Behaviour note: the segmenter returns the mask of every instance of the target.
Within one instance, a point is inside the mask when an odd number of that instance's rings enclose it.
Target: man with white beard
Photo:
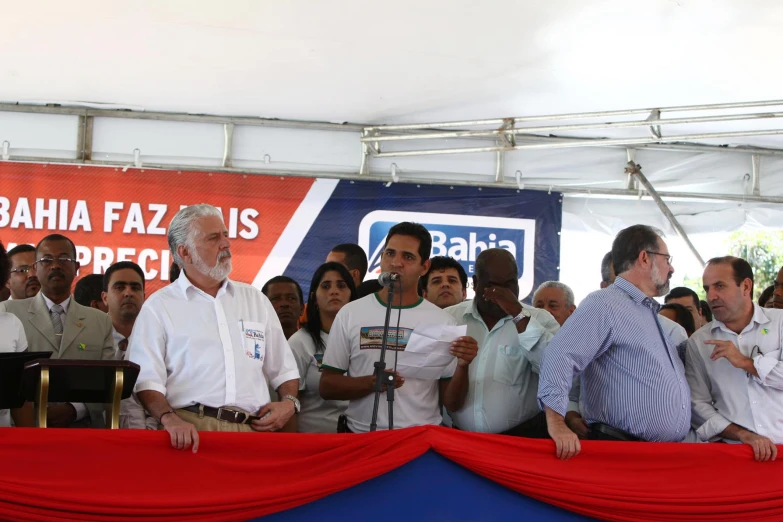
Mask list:
[[[581,450],[577,434],[566,425],[564,418],[567,410],[572,382],[576,375],[581,375],[584,417],[588,427],[587,439],[630,441],[682,441],[688,433],[691,419],[690,396],[683,363],[678,354],[678,346],[663,330],[658,312],[661,306],[652,298],[667,294],[673,269],[668,249],[659,232],[648,226],[637,225],[621,230],[612,244],[612,259],[617,278],[613,284],[588,296],[551,341],[541,364],[538,398],[540,406],[546,411],[548,430],[556,445],[556,455],[563,460],[572,457]]]
[[[228,280],[232,265],[228,233],[220,210],[210,205],[200,204],[181,209],[173,218],[168,228],[168,240],[173,259],[183,271],[176,282],[158,291],[147,300],[136,320],[127,357],[141,367],[135,389],[138,398],[148,413],[158,420],[159,427],[169,432],[173,448],[198,450],[198,431],[296,431],[295,413],[299,411],[297,366],[272,304],[260,291],[249,285]],[[280,402],[271,402],[269,387],[279,392]]]

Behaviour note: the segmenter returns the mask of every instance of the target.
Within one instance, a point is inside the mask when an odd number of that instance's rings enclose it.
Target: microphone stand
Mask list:
[[[394,289],[396,281],[393,279],[388,287],[388,294],[384,327],[379,361],[374,363],[376,377],[374,395],[374,404],[370,427],[370,432],[377,431],[377,420],[379,409],[380,396],[384,383],[386,386],[386,393],[388,405],[388,422],[389,430],[393,430],[393,411],[394,393],[395,389],[394,385],[395,377],[393,373],[387,373],[385,359],[387,347],[390,322],[390,317],[394,295]],[[396,339],[395,348],[398,348],[399,336],[399,332],[395,332]]]

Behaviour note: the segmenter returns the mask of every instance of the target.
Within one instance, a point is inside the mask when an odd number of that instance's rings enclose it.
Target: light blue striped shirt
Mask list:
[[[584,400],[585,419],[588,423],[601,422],[622,430],[648,441],[681,441],[687,435],[691,422],[690,393],[677,347],[663,331],[658,316],[660,305],[627,280],[619,276],[613,285],[590,294],[581,304],[550,343],[541,365],[538,397],[541,408],[546,406],[562,415],[567,411],[569,390],[575,375],[581,375]]]

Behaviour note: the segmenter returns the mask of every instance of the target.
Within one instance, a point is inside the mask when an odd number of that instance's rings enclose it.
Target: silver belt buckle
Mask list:
[[[246,412],[237,410],[229,407],[219,407],[218,409],[217,416],[218,420],[230,422],[243,424],[248,420],[248,415]],[[223,418],[223,413],[225,412],[230,413],[234,418]],[[240,415],[244,416],[239,420]]]

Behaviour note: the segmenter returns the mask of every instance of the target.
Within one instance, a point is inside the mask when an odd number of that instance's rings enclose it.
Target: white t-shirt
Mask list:
[[[333,324],[322,366],[356,377],[372,375],[375,370],[373,364],[379,360],[386,307],[375,293],[344,306],[338,313]],[[441,425],[442,419],[439,403],[439,381],[408,378],[403,385],[395,390],[394,413],[394,428],[401,428],[423,425]],[[419,325],[438,324],[457,325],[453,317],[428,301],[421,298],[417,304],[401,308],[394,307],[391,314],[389,337],[385,361],[387,370],[394,369],[396,352],[400,362],[405,360],[405,347],[412,331]],[[346,411],[349,429],[354,432],[369,432],[375,395],[371,393],[360,399],[350,401]],[[377,420],[378,429],[388,429],[388,406],[383,392]],[[453,376],[457,362],[456,358],[444,370],[440,379],[448,379]],[[396,332],[398,318],[400,331]],[[400,346],[395,351],[395,344]]]
[[[318,350],[309,332],[302,328],[289,339],[289,344],[291,348],[299,370],[299,397],[301,408],[298,418],[298,431],[302,433],[335,433],[339,416],[345,412],[349,401],[335,401],[322,399],[319,392],[321,373],[321,365],[325,350]],[[328,342],[329,334],[322,331],[321,338],[325,347]]]
[[[22,322],[13,314],[5,312],[0,312],[0,352],[22,352],[26,350],[28,346]],[[11,419],[9,410],[5,409],[0,410],[0,427],[6,427],[11,426]]]

